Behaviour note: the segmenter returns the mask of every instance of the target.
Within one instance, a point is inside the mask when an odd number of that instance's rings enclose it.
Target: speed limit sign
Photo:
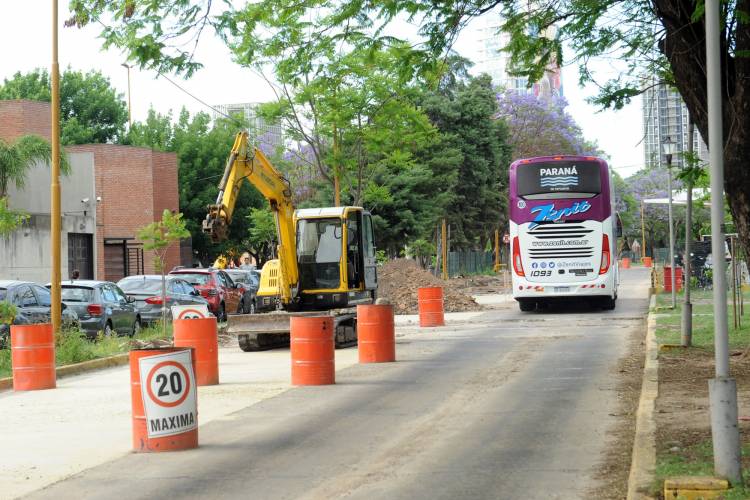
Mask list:
[[[197,428],[197,409],[196,384],[190,350],[182,350],[158,355],[139,358],[140,381],[148,435],[149,438],[170,436]]]
[[[171,307],[172,315],[173,319],[192,319],[213,317],[209,312],[206,304],[199,304],[197,305],[177,305]]]

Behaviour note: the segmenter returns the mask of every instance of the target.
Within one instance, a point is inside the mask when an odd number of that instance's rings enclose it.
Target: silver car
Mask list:
[[[17,325],[49,322],[51,313],[51,296],[49,290],[34,283],[14,280],[0,280],[0,301],[6,301],[14,305],[17,311],[13,324]],[[65,327],[78,327],[79,320],[75,311],[71,310],[63,302],[62,307],[62,322]],[[0,350],[10,346],[10,324],[0,323]]]
[[[88,280],[70,280],[61,282],[61,293],[63,303],[77,313],[81,327],[89,338],[95,338],[100,331],[106,336],[121,335],[135,335],[140,331],[141,319],[134,304],[134,300],[128,298],[116,284],[108,281]],[[45,286],[50,289],[50,283]]]
[[[167,316],[171,321],[171,306],[178,305],[208,305],[208,301],[202,297],[198,291],[186,281],[175,276],[166,275],[166,305],[162,295],[162,283],[160,275],[137,275],[124,278],[116,284],[129,296],[134,299],[135,306],[144,324],[158,322],[161,318],[162,307],[167,307]]]

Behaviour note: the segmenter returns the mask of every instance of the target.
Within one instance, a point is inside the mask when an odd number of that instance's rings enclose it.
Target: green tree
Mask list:
[[[34,135],[24,135],[11,144],[0,138],[0,198],[7,198],[8,187],[12,184],[21,191],[25,186],[28,172],[33,165],[39,162],[49,164],[52,153],[50,144],[41,137]],[[70,171],[70,167],[65,157],[61,155],[60,162],[61,172],[66,176]]]
[[[407,256],[416,258],[420,266],[424,269],[426,269],[432,258],[436,253],[436,246],[429,241],[422,239],[416,239],[408,248]]]
[[[202,222],[207,213],[206,207],[216,201],[218,187],[237,129],[236,124],[229,120],[216,120],[212,125],[210,116],[205,113],[198,113],[192,116],[184,108],[174,124],[170,114],[162,115],[150,110],[146,122],[134,124],[125,142],[133,145],[153,148],[162,151],[176,152],[178,159],[178,173],[180,209],[184,216],[187,229],[191,232],[193,248],[203,262],[211,262],[216,255],[228,253],[243,248],[249,229],[248,217],[251,208],[264,207],[265,201],[257,191],[250,186],[244,186],[240,191],[227,241],[215,245],[202,232]]]
[[[166,334],[167,314],[167,302],[165,270],[165,261],[167,252],[172,245],[190,236],[190,232],[186,229],[184,220],[181,213],[173,213],[166,208],[163,213],[160,221],[155,221],[141,228],[137,234],[138,239],[142,241],[144,250],[154,252],[154,266],[161,273],[162,289],[161,293],[162,299],[162,320],[163,330]]]
[[[163,71],[194,72],[200,65],[186,45],[173,43],[173,38],[195,39],[208,24],[225,40],[232,31],[241,31],[245,39],[259,38],[269,28],[268,15],[280,25],[287,19],[306,19],[309,33],[337,33],[336,42],[355,44],[361,47],[380,47],[392,44],[396,38],[386,25],[404,16],[417,23],[424,42],[404,51],[400,66],[406,71],[428,72],[436,68],[435,61],[452,45],[461,29],[472,19],[495,9],[505,17],[504,31],[510,34],[509,52],[513,70],[533,82],[539,79],[551,64],[579,64],[579,83],[594,81],[598,73],[588,64],[601,56],[622,60],[628,67],[611,79],[597,82],[601,92],[594,101],[602,106],[619,108],[644,91],[643,74],[673,85],[679,90],[702,137],[708,139],[708,120],[704,9],[704,0],[626,0],[615,2],[596,0],[567,0],[548,2],[481,0],[435,2],[431,0],[316,1],[264,0],[226,9],[217,15],[211,15],[212,3],[154,0],[146,4],[111,2],[96,0],[71,0],[72,24],[86,25],[109,13],[115,20],[103,30],[105,45],[118,45],[138,64]],[[722,69],[721,84],[725,192],[745,253],[750,255],[750,169],[745,166],[750,153],[750,93],[745,92],[750,64],[750,27],[747,0],[721,3],[722,28],[720,44]],[[290,36],[282,46],[296,47],[304,58],[304,41]],[[563,59],[563,43],[573,52],[571,62]],[[252,47],[239,45],[236,50],[253,55]]]
[[[6,237],[10,234],[29,217],[28,215],[22,212],[13,210],[8,207],[8,201],[6,197],[0,197],[0,237]]]
[[[462,155],[456,184],[453,190],[454,198],[448,206],[446,215],[451,226],[451,243],[453,247],[483,250],[497,228],[506,226],[507,218],[504,208],[507,204],[508,169],[511,160],[508,129],[504,120],[496,119],[497,107],[496,96],[488,76],[484,75],[457,85],[452,96],[434,92],[423,102],[423,107],[433,122]]]
[[[260,269],[266,261],[273,258],[274,254],[274,250],[277,243],[277,237],[276,226],[273,214],[267,206],[263,208],[250,208],[250,214],[246,217],[249,219],[250,225],[248,241],[250,245],[249,251],[256,261]]]
[[[127,119],[127,108],[122,96],[111,85],[110,80],[97,71],[92,71],[85,73],[68,68],[60,75],[61,144],[112,143],[120,142],[124,136]],[[0,88],[0,99],[27,99],[43,101],[51,101],[50,78],[46,69],[37,69],[25,74],[18,72],[9,79],[5,79]]]

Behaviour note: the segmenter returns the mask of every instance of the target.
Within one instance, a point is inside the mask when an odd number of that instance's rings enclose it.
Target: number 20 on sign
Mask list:
[[[190,350],[186,350],[139,358],[141,389],[149,438],[169,436],[189,431],[197,427],[197,410],[196,383],[192,363]]]

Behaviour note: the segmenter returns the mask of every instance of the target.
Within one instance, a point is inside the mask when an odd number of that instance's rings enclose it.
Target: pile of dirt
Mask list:
[[[446,282],[436,277],[419,267],[415,261],[406,259],[396,259],[388,262],[378,269],[378,297],[386,299],[394,306],[395,314],[418,314],[418,306],[417,289],[421,287],[443,286],[444,304],[444,311],[449,312],[476,311],[483,309],[472,297],[462,291],[460,286],[450,280]]]

